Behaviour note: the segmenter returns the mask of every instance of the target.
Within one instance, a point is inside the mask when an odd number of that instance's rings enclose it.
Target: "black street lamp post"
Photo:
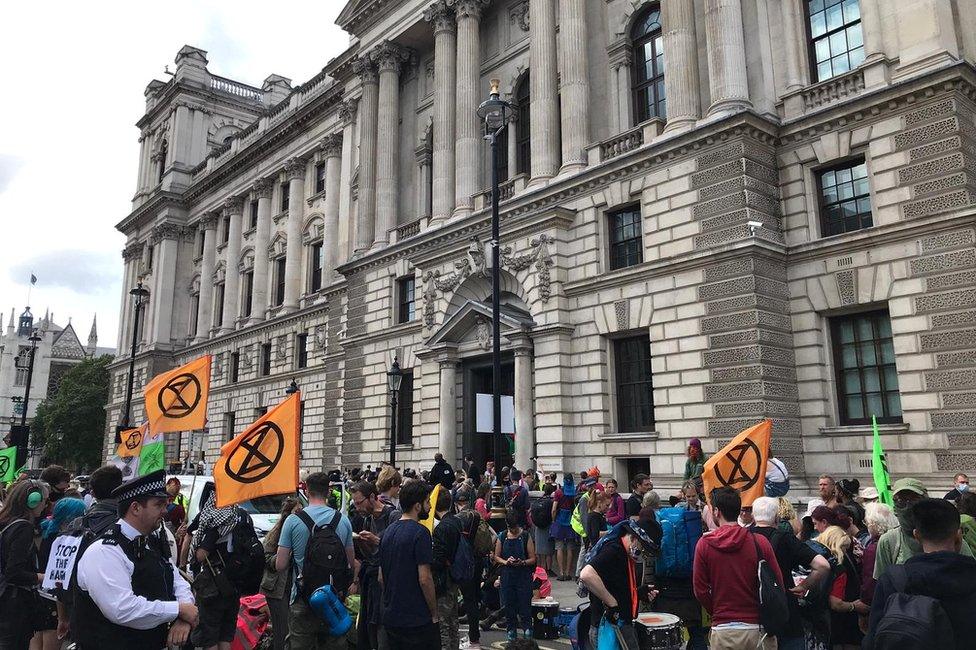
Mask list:
[[[395,356],[392,365],[387,375],[391,401],[391,418],[390,439],[389,443],[390,449],[390,466],[395,468],[396,456],[397,432],[397,418],[398,396],[401,386],[403,378],[403,373]]]
[[[116,442],[120,441],[121,431],[130,428],[131,405],[133,389],[135,360],[137,349],[137,339],[139,332],[140,316],[144,305],[148,300],[150,293],[142,284],[141,279],[129,293],[134,299],[134,319],[132,332],[130,356],[126,395],[122,416],[116,432]]]
[[[37,329],[34,329],[28,339],[31,345],[29,355],[25,388],[20,417],[20,431],[27,433],[27,453],[32,457],[35,451],[33,447],[34,437],[29,431],[26,426],[26,421],[29,409],[29,402],[36,351],[37,343],[43,339],[38,333]],[[21,453],[17,453],[19,458]]]
[[[500,81],[492,78],[489,98],[481,104],[477,110],[478,116],[485,121],[485,139],[489,141],[491,149],[491,242],[492,314],[492,391],[493,425],[492,425],[496,489],[501,487],[501,453],[502,447],[500,382],[501,378],[500,327],[500,287],[499,268],[500,264],[499,187],[499,164],[498,137],[505,128],[513,113],[513,106],[500,98],[498,88]]]

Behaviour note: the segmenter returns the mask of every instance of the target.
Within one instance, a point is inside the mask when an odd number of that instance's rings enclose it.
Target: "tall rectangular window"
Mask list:
[[[219,283],[215,285],[214,323],[214,327],[220,327],[223,321],[225,292],[225,283]]]
[[[305,332],[296,336],[296,350],[297,368],[302,369],[308,367],[308,336]]]
[[[315,193],[317,194],[325,191],[325,170],[326,166],[324,162],[320,162],[315,167]]]
[[[239,352],[236,351],[231,353],[230,368],[230,379],[231,383],[237,383],[239,378],[239,364],[240,356]]]
[[[323,256],[323,242],[317,242],[311,246],[310,253],[311,274],[310,281],[310,291],[315,292],[320,290],[322,286]]]
[[[403,375],[398,398],[397,445],[403,445],[412,444],[413,404],[413,369],[403,370]]]
[[[281,198],[280,199],[280,212],[287,212],[289,208],[289,182],[285,182],[280,185]]]
[[[285,285],[286,271],[285,273],[286,258],[282,257],[274,260],[275,270],[274,274],[275,282],[274,304],[278,306],[282,305],[284,301],[285,291]]]
[[[190,329],[189,333],[191,336],[195,335],[199,320],[199,311],[200,297],[198,292],[194,294],[191,294],[190,301]]]
[[[397,281],[398,310],[397,315],[397,323],[405,323],[414,320],[415,316],[415,276],[402,278]]]
[[[873,226],[869,183],[865,161],[861,158],[817,173],[822,236],[830,236],[859,230]]]
[[[224,414],[224,419],[225,429],[227,433],[227,439],[230,440],[235,436],[236,418],[234,412],[228,412]]]
[[[272,344],[269,342],[261,345],[260,352],[260,370],[261,376],[269,376],[271,373],[271,358]]]
[[[614,270],[632,266],[643,262],[643,250],[640,205],[610,213],[608,221],[610,248],[609,254],[610,260],[610,269]]]
[[[852,70],[862,63],[865,56],[859,4],[859,0],[806,0],[808,33],[812,76],[815,82],[823,81]]]
[[[222,243],[228,243],[230,236],[230,216],[225,216],[222,221],[222,235],[221,239]]]
[[[197,256],[202,258],[205,248],[206,232],[203,228],[198,228],[198,239]]]
[[[258,200],[252,200],[249,205],[249,229],[256,228],[258,220]]]
[[[152,271],[153,265],[154,248],[151,244],[147,247],[146,260],[146,265],[147,271]]]
[[[253,270],[247,270],[242,277],[242,311],[241,315],[244,317],[250,317],[252,313],[253,291],[253,286],[254,274]]]
[[[637,336],[613,340],[617,398],[618,427],[620,432],[652,431],[655,425],[653,395],[653,386],[651,366],[650,341],[646,333]]]
[[[862,425],[870,423],[873,414],[882,423],[902,423],[902,412],[890,321],[887,309],[869,312],[835,317],[830,322],[841,425]]]

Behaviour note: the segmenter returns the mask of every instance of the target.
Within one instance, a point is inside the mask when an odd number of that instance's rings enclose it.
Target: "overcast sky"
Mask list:
[[[61,326],[70,318],[83,341],[97,312],[100,346],[115,347],[120,309],[123,236],[113,227],[129,213],[137,175],[138,131],[134,125],[145,110],[144,88],[151,79],[167,80],[163,70],[185,43],[207,50],[210,72],[257,86],[272,72],[288,77],[297,85],[318,73],[328,60],[345,50],[349,37],[333,23],[345,0],[255,2],[248,0],[171,1],[166,3],[56,0],[52,2],[5,2],[0,29],[0,78],[4,84],[0,104],[0,308],[5,328],[13,307],[19,313],[24,309],[31,272],[38,276],[29,301],[36,318],[49,308]]]

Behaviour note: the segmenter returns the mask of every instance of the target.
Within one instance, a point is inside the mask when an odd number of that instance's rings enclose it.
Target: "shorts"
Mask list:
[[[554,545],[556,550],[572,550],[578,548],[580,545],[580,540],[577,536],[576,538],[564,539],[554,539]]]
[[[220,642],[228,643],[233,642],[236,632],[238,615],[240,607],[239,599],[217,598],[198,601],[199,617],[199,623],[191,633],[190,639],[194,646],[208,647],[216,645]]]

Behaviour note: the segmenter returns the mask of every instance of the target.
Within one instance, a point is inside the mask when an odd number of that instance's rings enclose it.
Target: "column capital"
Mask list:
[[[447,0],[448,6],[454,9],[458,19],[466,17],[472,18],[476,20],[480,20],[482,14],[482,10],[490,4],[490,0]]]
[[[362,55],[355,60],[353,68],[355,72],[360,78],[362,84],[372,84],[374,85],[378,83],[378,71],[376,65],[368,55]]]
[[[295,179],[304,180],[306,172],[306,159],[298,157],[294,157],[285,162],[284,169],[286,179],[290,181]]]
[[[205,230],[215,230],[220,214],[218,211],[211,211],[203,214],[199,221],[199,227]]]
[[[155,245],[164,240],[178,240],[183,230],[180,225],[170,222],[164,222],[154,226],[151,231],[150,242]]]
[[[340,104],[339,111],[340,120],[344,126],[352,123],[355,121],[358,110],[359,98],[353,98],[344,101]]]
[[[142,255],[142,251],[144,244],[141,242],[136,242],[126,245],[122,251],[122,259],[127,262],[138,258]]]
[[[331,134],[322,139],[319,146],[323,154],[326,158],[331,157],[339,157],[342,153],[342,147],[343,137],[341,132]]]
[[[411,59],[413,52],[409,49],[388,41],[384,41],[369,52],[368,56],[380,73],[389,72],[399,73],[403,65]]]
[[[432,23],[432,27],[434,35],[445,31],[453,33],[456,29],[456,24],[454,12],[452,8],[448,6],[446,0],[439,0],[426,8],[423,13],[423,17],[426,22]]]
[[[252,191],[258,199],[263,198],[271,198],[271,196],[274,184],[272,179],[268,178],[261,178],[254,181],[252,185]]]
[[[242,214],[243,210],[244,198],[243,196],[232,196],[224,201],[222,215],[227,216],[237,214]]]

